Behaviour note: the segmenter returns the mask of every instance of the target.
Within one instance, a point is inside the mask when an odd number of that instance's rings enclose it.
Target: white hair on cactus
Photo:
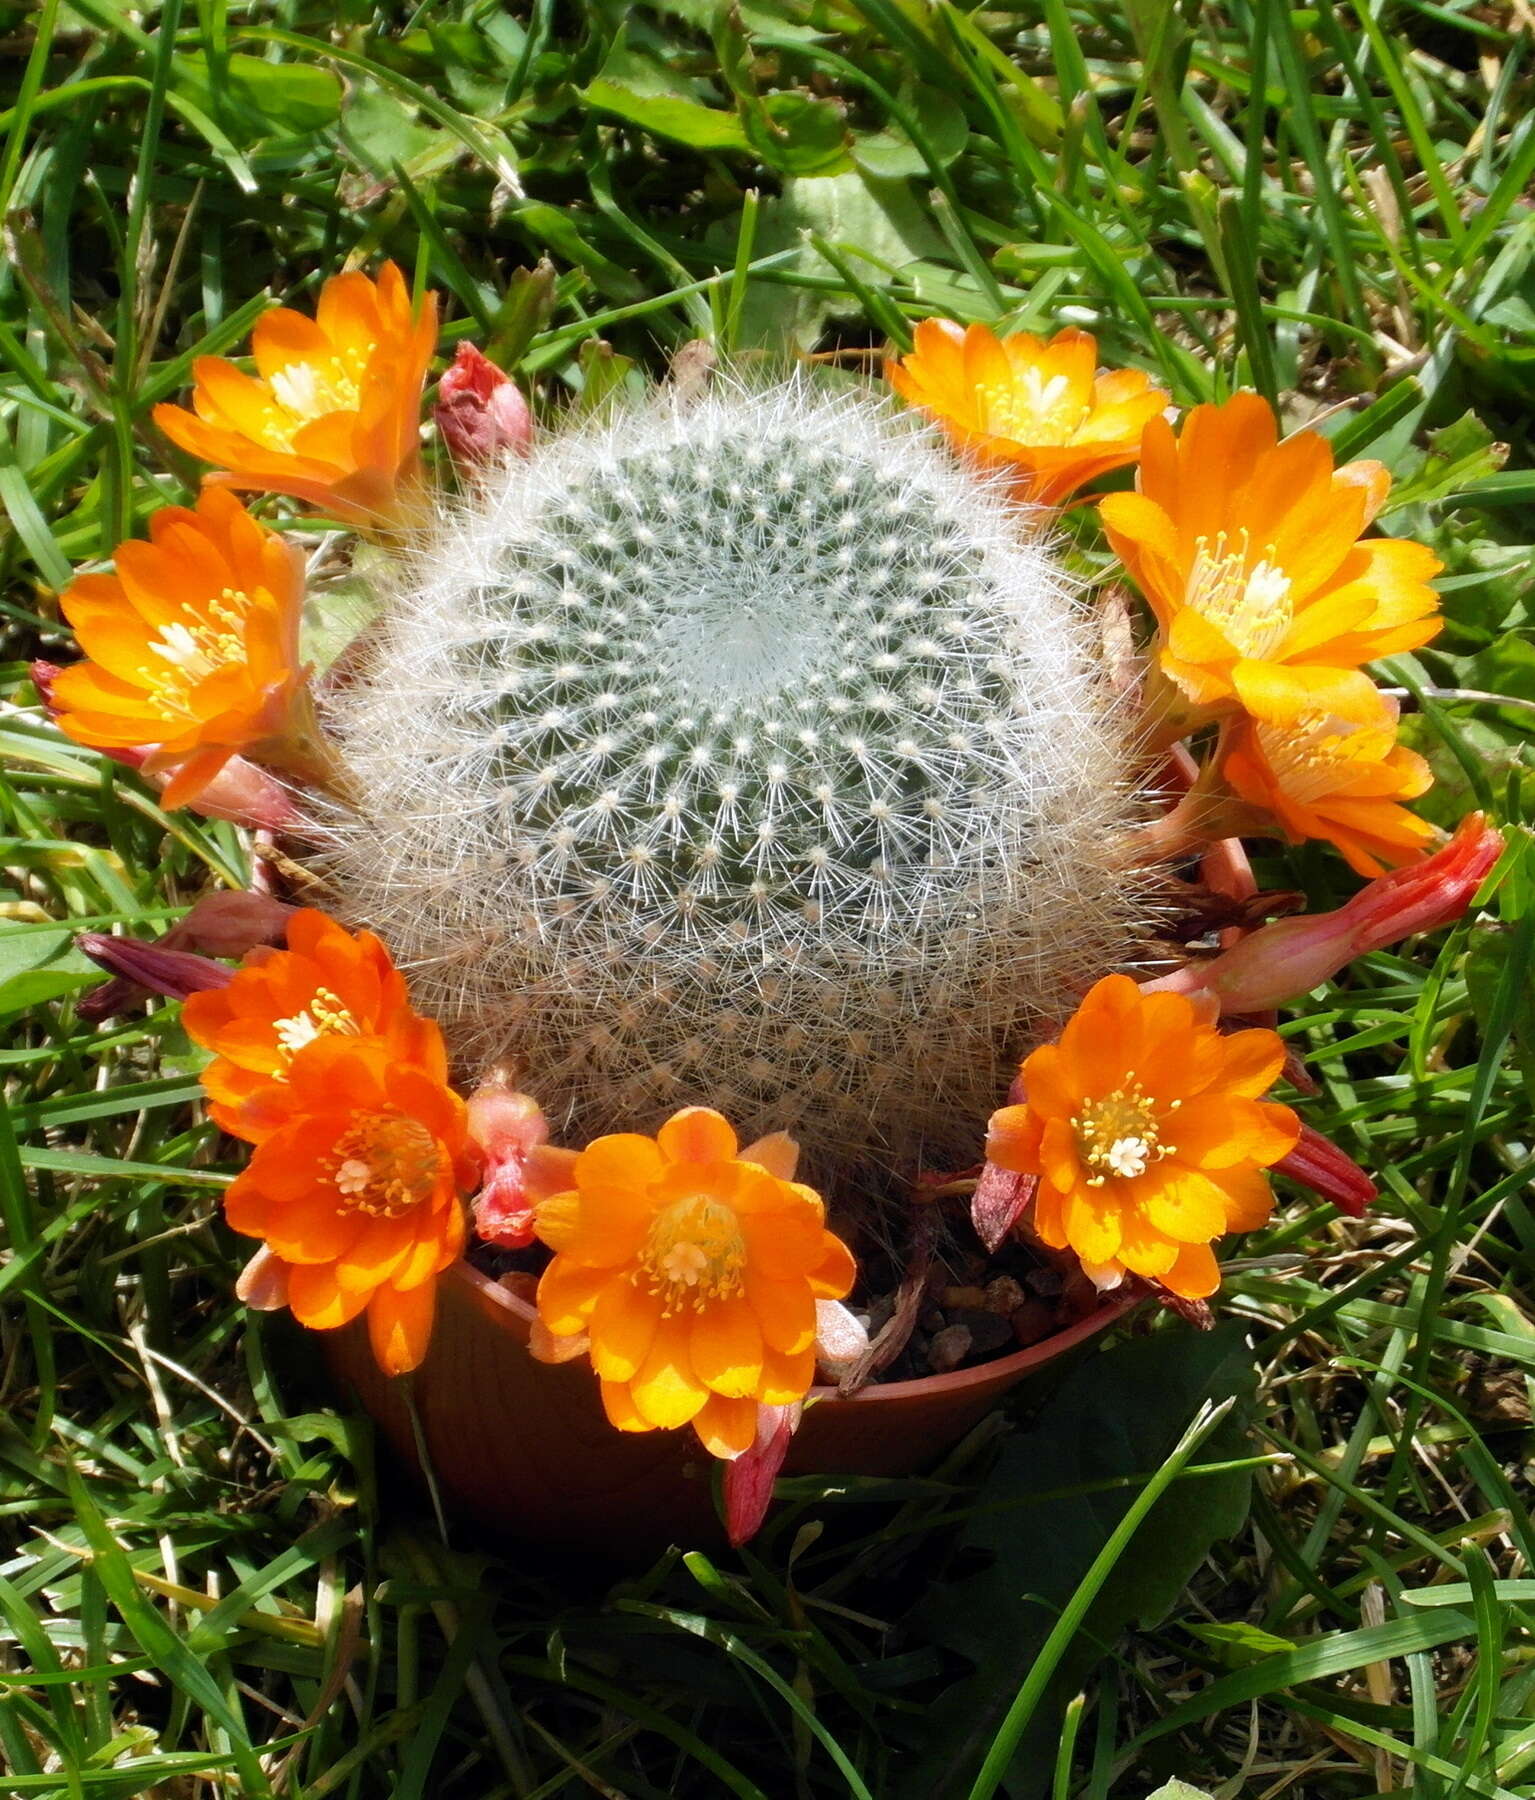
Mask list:
[[[330,820],[326,866],[345,914],[381,933],[465,1063],[508,1060],[570,1138],[653,1125],[685,1103],[717,1105],[743,1133],[790,1129],[815,1160],[966,1153],[1032,1033],[1061,1019],[1093,977],[1133,953],[1146,898],[1123,852],[1131,812],[1121,718],[1094,668],[1088,624],[1067,577],[998,482],[959,462],[933,430],[884,399],[799,376],[764,387],[729,377],[686,399],[670,393],[548,437],[455,509],[391,573],[381,620],[326,717],[353,775],[355,808]]]

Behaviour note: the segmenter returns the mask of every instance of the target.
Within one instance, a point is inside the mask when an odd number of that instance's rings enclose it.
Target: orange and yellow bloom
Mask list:
[[[1220,1285],[1212,1243],[1228,1232],[1250,1230],[1266,1222],[1274,1203],[1265,1170],[1291,1152],[1299,1138],[1300,1124],[1290,1108],[1262,1100],[1284,1063],[1284,1045],[1272,1030],[1249,1030],[1223,1036],[1179,993],[1144,994],[1128,976],[1110,975],[1094,985],[1056,1043],[1034,1050],[1021,1067],[1025,1101],[999,1110],[991,1120],[986,1154],[996,1166],[1040,1178],[1032,1222],[1045,1245],[1074,1251],[1093,1278],[1109,1286],[1128,1272],[1154,1280],[1181,1297],[1202,1299]]]
[[[226,986],[193,994],[185,1002],[182,1019],[191,1038],[215,1055],[201,1077],[212,1119],[229,1133],[259,1144],[287,1120],[295,1104],[292,1070],[298,1054],[317,1040],[329,1037],[380,1042],[396,1062],[413,1063],[445,1079],[446,1060],[439,1028],[411,1010],[406,984],[381,942],[370,932],[351,933],[320,911],[310,909],[296,913],[288,923],[285,950],[259,946],[247,952],[242,967]]]
[[[129,541],[117,546],[114,574],[80,575],[60,599],[88,660],[62,670],[51,683],[50,702],[61,730],[79,743],[111,751],[148,751],[144,766],[152,772],[173,771],[163,801],[172,810],[196,799],[240,752],[302,777],[322,774],[326,762],[299,660],[298,637],[304,582],[300,553],[254,520],[230,493],[205,491],[194,509],[164,507],[150,519],[150,542]]]
[[[216,467],[209,483],[292,496],[367,531],[397,524],[419,503],[421,476],[419,439],[422,393],[438,334],[436,296],[427,294],[417,314],[399,268],[386,262],[376,282],[357,270],[325,282],[314,319],[287,307],[272,310],[257,321],[250,344],[258,375],[247,375],[223,358],[201,357],[194,364],[193,412],[165,403],[154,408],[155,423],[181,448]]]
[[[1329,709],[1359,693],[1361,665],[1429,642],[1439,628],[1437,595],[1429,583],[1442,565],[1429,549],[1411,541],[1360,537],[1387,499],[1390,478],[1379,463],[1359,462],[1335,470],[1330,446],[1317,432],[1302,430],[1279,443],[1275,415],[1259,396],[1241,393],[1224,404],[1193,408],[1177,437],[1164,419],[1147,424],[1135,492],[1107,495],[1100,509],[1109,542],[1145,595],[1159,624],[1157,662],[1187,704],[1217,712],[1243,708],[1270,719]]]
[[[732,1458],[749,1448],[756,1435],[759,1405],[789,1405],[802,1399],[814,1380],[817,1299],[840,1300],[853,1284],[854,1260],[840,1240],[825,1229],[823,1204],[811,1189],[792,1181],[793,1145],[779,1136],[740,1151],[735,1133],[719,1113],[696,1107],[677,1112],[654,1137],[625,1133],[598,1138],[571,1164],[570,1189],[543,1200],[536,1209],[538,1235],[557,1253],[538,1285],[538,1320],[554,1340],[588,1341],[608,1418],[623,1431],[692,1425],[711,1454]]]
[[[1434,778],[1425,760],[1396,741],[1396,706],[1385,697],[1372,693],[1369,704],[1339,712],[1310,712],[1291,722],[1273,723],[1247,716],[1234,725],[1220,770],[1230,791],[1264,816],[1245,828],[1262,829],[1265,818],[1291,841],[1318,840],[1333,842],[1356,873],[1369,877],[1425,856],[1438,835],[1433,826],[1399,804],[1427,792]]]
[[[242,1293],[263,1305],[286,1304],[304,1326],[335,1329],[365,1312],[373,1350],[384,1372],[395,1376],[416,1367],[425,1355],[434,1319],[436,1278],[459,1257],[467,1234],[462,1196],[475,1179],[479,1160],[467,1136],[464,1102],[447,1087],[444,1062],[401,1063],[381,1041],[327,1034],[298,1051],[288,1068],[288,1114],[258,1144],[249,1164],[228,1190],[224,1210],[232,1229],[264,1242],[242,1282]]]
[[[917,325],[911,354],[888,365],[889,382],[907,401],[931,413],[960,448],[983,461],[1012,469],[1019,498],[1041,505],[1057,505],[1090,480],[1136,461],[1143,427],[1166,407],[1169,397],[1138,370],[1098,373],[1096,339],[1082,330],[1065,328],[1047,341],[1026,332],[1001,338],[981,323],[965,328],[936,318]]]

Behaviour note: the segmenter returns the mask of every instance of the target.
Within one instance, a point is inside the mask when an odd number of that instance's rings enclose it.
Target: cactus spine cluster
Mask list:
[[[968,1152],[1030,1034],[1068,1012],[1086,983],[1132,950],[1141,895],[1121,864],[1129,812],[1120,721],[1095,672],[1084,617],[1063,572],[998,486],[957,461],[935,433],[882,399],[795,379],[764,387],[724,379],[700,397],[662,393],[600,421],[557,432],[449,514],[395,572],[368,653],[326,718],[351,768],[356,809],[329,821],[328,871],[347,915],[380,931],[468,1068],[511,1060],[566,1142],[613,1129],[649,1129],[681,1104],[714,1104],[744,1132],[789,1129],[826,1163]]]

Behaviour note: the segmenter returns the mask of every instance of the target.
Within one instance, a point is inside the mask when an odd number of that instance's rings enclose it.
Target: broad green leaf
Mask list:
[[[104,977],[99,968],[74,947],[72,932],[64,928],[56,932],[40,932],[0,921],[0,1014],[7,1014],[63,996]]]
[[[756,244],[758,257],[802,245],[794,269],[824,278],[828,265],[806,238],[811,232],[845,252],[851,269],[877,287],[888,285],[887,270],[902,270],[921,260],[945,258],[944,241],[905,183],[877,181],[856,170],[830,175],[786,179],[780,195],[763,203]],[[740,344],[778,349],[813,347],[830,317],[850,314],[859,303],[850,295],[798,289],[775,282],[752,280],[741,315]]]
[[[959,100],[935,87],[919,86],[902,97],[927,147],[941,167],[948,167],[963,151],[969,139],[968,121]],[[930,163],[901,125],[893,121],[882,130],[858,135],[853,143],[853,156],[860,168],[879,179],[930,178]]]
[[[975,1515],[956,1548],[975,1572],[947,1581],[940,1572],[918,1614],[924,1631],[972,1664],[971,1672],[929,1706],[917,1731],[921,1760],[911,1788],[941,1800],[963,1792],[1024,1670],[1142,1485],[1167,1457],[1204,1400],[1250,1395],[1255,1377],[1244,1325],[1232,1322],[1206,1334],[1172,1328],[1089,1357],[1072,1371],[1034,1425],[1009,1441],[977,1498]],[[1157,1505],[1104,1586],[1013,1764],[1012,1789],[1018,1796],[1034,1796],[1048,1777],[1061,1708],[1129,1625],[1151,1625],[1165,1615],[1214,1541],[1241,1530],[1248,1507],[1249,1475],[1240,1469],[1180,1480]],[[1244,1425],[1233,1416],[1201,1450],[1198,1463],[1217,1463],[1242,1455]]]
[[[397,164],[413,167],[419,158],[441,146],[444,135],[435,128],[421,124],[416,107],[393,90],[367,80],[361,80],[349,96],[341,120],[340,138],[357,162],[375,178],[388,178]]]
[[[796,92],[768,94],[755,104],[743,104],[746,133],[752,148],[775,168],[789,175],[814,175],[828,173],[847,164],[848,136],[845,111],[840,103]]]
[[[315,133],[329,128],[340,117],[343,89],[336,73],[308,62],[272,62],[240,52],[226,56],[213,68],[202,51],[179,54],[174,61],[176,84],[198,104],[231,126],[231,114],[246,130],[245,142],[282,134]]]
[[[1468,413],[1453,424],[1427,434],[1428,448],[1415,475],[1393,487],[1389,503],[1390,513],[1409,505],[1430,503],[1462,491],[1499,472],[1508,456],[1508,445],[1495,442],[1492,433],[1474,414]]]
[[[680,84],[657,60],[634,49],[620,35],[595,78],[585,90],[584,98],[595,110],[616,116],[641,128],[701,151],[748,150],[750,146],[746,130],[736,112],[710,107],[680,91]]]

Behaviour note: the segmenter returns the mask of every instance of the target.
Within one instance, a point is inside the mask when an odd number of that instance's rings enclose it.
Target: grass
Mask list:
[[[441,1798],[992,1793],[1134,1800],[1174,1775],[1222,1797],[1535,1795],[1535,1537],[1529,1520],[1535,1233],[1528,1172],[1535,1063],[1531,595],[1529,406],[1535,383],[1535,22],[1524,0],[1326,0],[1319,8],[1046,0],[982,10],[884,0],[662,6],[181,0],[134,12],[116,0],[8,0],[0,104],[0,488],[5,690],[0,985],[9,1122],[0,1128],[0,1794]],[[701,334],[741,353],[879,346],[925,315],[1093,323],[1108,361],[1152,368],[1186,404],[1252,385],[1398,477],[1387,530],[1431,540],[1447,564],[1443,638],[1386,669],[1441,780],[1427,807],[1442,822],[1478,802],[1515,829],[1488,912],[1440,939],[1369,957],[1285,1025],[1323,1087],[1307,1115],[1378,1173],[1383,1201],[1358,1227],[1291,1195],[1271,1229],[1243,1243],[1212,1349],[1174,1322],[1091,1366],[1031,1427],[987,1431],[933,1478],[872,1485],[795,1481],[754,1550],[719,1564],[682,1545],[646,1572],[615,1572],[438,1528],[375,1464],[367,1423],[330,1407],[288,1331],[233,1304],[237,1247],[217,1218],[230,1153],[193,1110],[195,1062],[170,1006],[90,1032],[71,1005],[92,974],[69,944],[82,926],[158,929],[207,886],[243,884],[248,849],[233,827],[162,813],[132,779],[42,724],[24,659],[67,653],[54,590],[195,479],[148,425],[150,405],[183,389],[193,355],[237,347],[270,293],[307,295],[346,258],[388,254],[452,297],[453,327],[517,366],[548,408],[604,392]],[[1264,862],[1263,879],[1329,905],[1348,888],[1337,859],[1310,852]],[[1206,1393],[1242,1393],[1216,1437],[1177,1446]]]

